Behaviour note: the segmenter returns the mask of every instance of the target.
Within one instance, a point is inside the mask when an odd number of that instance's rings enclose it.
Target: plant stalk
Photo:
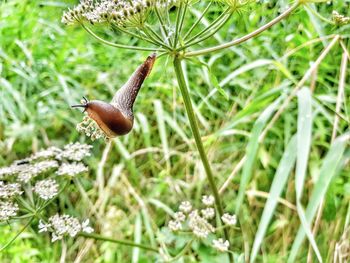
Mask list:
[[[84,232],[78,234],[78,235],[86,238],[90,238],[92,239],[104,241],[114,243],[126,246],[137,247],[146,250],[158,253],[158,249],[156,248],[133,242],[125,240],[120,240],[111,238],[96,234],[94,234],[82,233]]]
[[[174,61],[174,66],[175,72],[180,90],[183,98],[186,111],[189,119],[190,125],[195,141],[202,163],[204,167],[209,184],[215,199],[215,203],[219,213],[220,217],[224,214],[223,206],[222,205],[218,190],[216,186],[213,174],[207,157],[205,151],[201,138],[197,121],[193,108],[190,96],[187,85],[185,79],[183,69],[181,63],[181,58],[175,56]],[[229,237],[227,229],[223,229],[224,233],[226,239],[229,240]],[[229,254],[230,261],[233,261],[232,255]]]

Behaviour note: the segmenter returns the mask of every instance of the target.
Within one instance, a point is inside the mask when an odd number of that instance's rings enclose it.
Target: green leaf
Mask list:
[[[313,235],[311,229],[310,225],[306,219],[304,210],[302,206],[301,201],[304,185],[308,163],[309,156],[311,144],[312,130],[312,102],[311,93],[308,88],[304,88],[299,91],[298,96],[298,117],[297,140],[297,155],[296,172],[295,179],[297,211],[303,228],[318,258],[319,262],[322,262],[322,258]],[[293,256],[288,259],[288,262],[295,262],[296,252]],[[294,258],[294,260],[290,259]]]
[[[318,179],[311,195],[310,200],[307,207],[305,216],[308,224],[311,223],[321,202],[325,195],[332,179],[336,175],[337,169],[339,165],[345,151],[346,145],[350,138],[350,134],[348,133],[344,135],[337,138],[332,145],[323,162]],[[300,227],[297,234],[292,247],[289,262],[294,262],[299,249],[305,237],[305,233],[304,228]]]
[[[278,198],[280,197],[283,190],[287,181],[289,175],[291,171],[294,166],[296,158],[296,136],[294,136],[288,144],[280,162],[276,172],[269,192],[269,196],[264,208],[264,209],[255,238],[251,254],[250,262],[254,262],[262,242],[268,226],[276,208]]]
[[[255,123],[246,149],[246,153],[247,159],[243,166],[243,170],[238,195],[236,203],[236,214],[238,214],[241,205],[242,205],[246,189],[247,186],[251,178],[252,174],[253,165],[255,164],[255,161],[259,144],[259,137],[263,130],[267,122],[280,103],[281,97],[273,103],[264,110]]]

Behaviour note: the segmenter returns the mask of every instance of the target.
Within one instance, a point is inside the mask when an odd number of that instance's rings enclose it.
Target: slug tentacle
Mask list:
[[[133,106],[138,93],[145,79],[150,73],[156,58],[156,54],[151,54],[142,65],[138,67],[124,86],[118,90],[110,103],[97,100],[88,101],[84,96],[80,104],[70,106],[73,108],[84,108],[84,112],[86,111],[88,116],[85,117],[83,122],[77,125],[77,129],[84,132],[93,139],[100,138],[100,137],[111,138],[129,133],[132,130],[134,118],[133,113]]]

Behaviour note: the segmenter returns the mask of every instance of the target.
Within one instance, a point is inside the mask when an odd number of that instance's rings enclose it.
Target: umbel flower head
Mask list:
[[[185,201],[180,204],[179,209],[180,210],[173,214],[173,219],[168,222],[168,227],[171,231],[175,232],[184,231],[193,235],[197,240],[203,240],[208,238],[213,235],[217,236],[217,230],[214,226],[216,213],[213,207],[215,200],[213,196],[209,195],[210,196],[204,195],[202,198],[202,205],[205,206],[201,209],[194,209],[192,205],[189,201]],[[229,241],[220,238],[212,240],[212,247],[221,252],[226,252],[229,247]],[[223,223],[228,226],[234,226],[237,220],[235,215],[231,215],[227,213],[225,213],[222,218]]]
[[[51,240],[53,242],[60,240],[65,236],[75,237],[79,232],[92,233],[94,229],[89,226],[89,221],[88,219],[82,222],[81,222],[76,218],[72,216],[68,215],[61,215],[57,214],[50,217],[47,224],[40,219],[38,227],[40,232],[50,232],[52,237]]]
[[[66,24],[71,24],[80,23],[86,21],[92,24],[103,23],[108,23],[123,27],[132,26],[141,26],[147,18],[149,13],[155,8],[163,9],[169,8],[182,0],[132,0],[134,1],[126,0],[101,0],[97,1],[89,0],[81,0],[79,4],[72,9],[65,12],[62,17],[62,22]]]
[[[40,199],[40,202],[33,202],[39,204],[43,204],[42,200],[48,201],[54,198],[58,195],[60,189],[64,184],[60,181],[68,180],[72,177],[87,172],[88,168],[82,163],[83,158],[90,156],[91,145],[76,143],[70,143],[62,149],[51,147],[40,151],[27,158],[13,162],[10,166],[0,168],[0,221],[7,221],[18,214],[25,213],[28,207],[24,206],[26,197],[32,201],[27,203],[33,203],[32,197]],[[33,210],[41,209],[39,207],[33,207]]]

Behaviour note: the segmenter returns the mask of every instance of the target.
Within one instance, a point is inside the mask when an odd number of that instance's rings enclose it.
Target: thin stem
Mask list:
[[[157,17],[160,23],[161,27],[162,30],[165,36],[163,37],[165,37],[165,41],[169,42],[169,45],[172,46],[172,42],[170,37],[163,20],[160,14],[157,6],[156,5],[155,12]]]
[[[111,25],[114,26],[116,30],[118,30],[124,33],[129,34],[129,35],[137,38],[141,40],[145,41],[154,45],[159,45],[151,39],[138,34],[125,29],[114,24]]]
[[[218,24],[224,19],[226,15],[231,9],[232,8],[228,8],[222,12],[211,24],[200,32],[198,33],[187,41],[185,42],[186,46],[188,46],[191,42],[195,41],[201,36],[209,31]]]
[[[11,245],[19,236],[22,232],[23,233],[26,228],[30,225],[34,218],[35,217],[31,217],[31,218],[18,233],[6,244],[1,248],[0,247],[0,252],[1,252]]]
[[[201,14],[199,18],[197,20],[191,27],[185,35],[183,39],[184,39],[184,42],[187,38],[192,32],[200,22],[203,18],[209,9],[213,2],[211,1],[210,1],[206,8],[204,10]]]
[[[156,45],[161,46],[165,49],[171,50],[171,47],[165,44],[163,40],[159,37],[157,33],[153,31],[150,27],[145,26],[145,27],[141,28],[143,29],[143,33],[147,35],[150,39],[156,43]],[[156,38],[154,38],[155,35]],[[147,31],[149,30],[150,32]],[[152,34],[150,34],[151,32]],[[153,34],[153,36],[151,35]]]
[[[188,0],[186,0],[185,6],[183,11],[180,23],[179,31],[179,35],[181,35],[182,29],[183,29],[184,21],[188,8]]]
[[[202,55],[221,50],[236,45],[240,44],[258,35],[264,31],[268,29],[282,20],[295,10],[300,5],[299,1],[296,1],[295,3],[281,14],[266,24],[262,26],[254,31],[238,39],[216,46],[199,50],[186,53],[185,57],[190,57]]]
[[[181,17],[183,6],[183,2],[181,1],[180,5],[177,11],[176,22],[175,30],[174,43],[173,47],[175,48],[178,42],[179,31],[181,19]]]
[[[224,214],[224,212],[220,197],[217,189],[212,171],[206,155],[204,147],[201,138],[195,114],[193,108],[190,96],[187,85],[185,80],[184,75],[183,69],[181,63],[181,59],[175,56],[174,61],[174,67],[178,83],[184,102],[185,107],[189,120],[192,132],[195,139],[196,145],[203,165],[207,176],[208,181],[215,199],[216,206],[218,210],[220,217]],[[228,230],[224,229],[225,238],[228,240],[229,239]],[[229,260],[232,260],[231,255]]]
[[[92,36],[101,42],[105,44],[110,46],[119,48],[135,50],[144,51],[154,51],[152,52],[158,51],[158,50],[154,48],[150,48],[133,46],[124,45],[110,42],[102,38],[97,35],[91,30],[82,23],[81,22],[81,26]]]
[[[321,20],[332,25],[336,25],[334,24],[336,23],[326,18],[321,15],[316,11],[312,8],[307,5],[304,5],[307,10],[308,10],[316,16]]]
[[[181,258],[181,257],[185,255],[185,254],[191,247],[194,240],[193,239],[189,241],[183,248],[179,253],[179,254],[169,260],[168,262],[172,262],[176,261]]]
[[[77,235],[87,238],[91,238],[92,239],[104,241],[118,244],[126,246],[137,247],[146,250],[154,252],[158,252],[158,249],[156,248],[141,244],[125,240],[120,240],[107,237],[96,234],[90,234],[81,232]]]
[[[228,21],[231,17],[231,14],[229,14],[221,21],[220,22],[217,26],[218,27],[214,27],[211,29],[215,29],[211,32],[210,32],[204,36],[198,39],[193,42],[187,44],[182,48],[184,49],[190,46],[192,46],[204,41],[212,36],[218,32]]]

